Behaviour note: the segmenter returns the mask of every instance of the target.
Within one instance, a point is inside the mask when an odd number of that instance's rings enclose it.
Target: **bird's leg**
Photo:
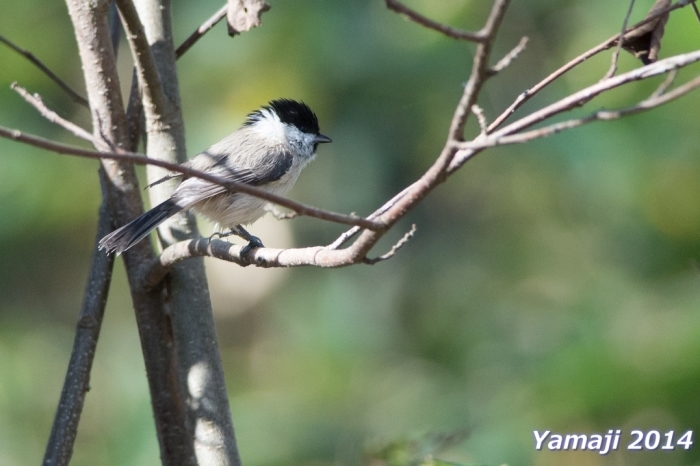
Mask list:
[[[234,234],[248,241],[249,243],[241,249],[240,255],[245,256],[251,249],[264,247],[262,241],[257,237],[252,235],[240,225],[239,225],[231,229],[231,234]]]

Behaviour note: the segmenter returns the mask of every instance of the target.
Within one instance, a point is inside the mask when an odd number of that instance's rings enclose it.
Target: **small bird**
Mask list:
[[[282,196],[293,186],[302,170],[314,157],[319,144],[333,142],[330,138],[320,133],[317,116],[305,103],[287,99],[272,100],[257,111],[250,112],[242,127],[182,165],[233,181],[248,184]],[[191,209],[217,223],[220,228],[230,228],[232,233],[245,239],[250,243],[240,252],[244,254],[254,247],[263,247],[261,240],[247,232],[242,226],[252,223],[264,215],[267,201],[250,195],[228,191],[222,186],[194,177],[189,177],[173,172],[149,186],[174,178],[183,178],[170,198],[100,240],[99,247],[109,253],[122,253],[140,241],[165,220],[181,211]]]

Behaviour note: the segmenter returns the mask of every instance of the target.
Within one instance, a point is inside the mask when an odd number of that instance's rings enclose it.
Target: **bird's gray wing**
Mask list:
[[[226,157],[219,157],[211,164],[206,165],[202,162],[192,163],[191,168],[198,169],[227,180],[257,186],[262,186],[280,179],[291,169],[294,160],[292,154],[287,152],[281,154],[272,152],[267,155],[253,168],[243,167],[228,167]],[[186,207],[195,203],[227,191],[225,187],[194,177],[189,177],[180,184],[173,195],[173,200],[179,205]],[[203,153],[191,160],[194,162],[207,153]]]
[[[213,152],[210,147],[210,149],[201,153],[180,165],[183,167],[203,171],[207,171],[211,168],[221,163],[224,158],[223,154]],[[146,186],[144,189],[150,188],[157,185],[174,178],[180,178],[187,179],[189,176],[180,172],[172,171],[165,176]]]

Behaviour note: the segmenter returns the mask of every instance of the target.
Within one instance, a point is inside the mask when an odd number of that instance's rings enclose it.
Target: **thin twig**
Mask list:
[[[415,224],[413,224],[410,230],[386,253],[380,256],[373,258],[365,258],[364,263],[371,265],[387,260],[391,258],[403,247],[413,238],[417,229]]]
[[[617,45],[613,54],[612,55],[611,65],[607,73],[605,74],[603,80],[614,76],[617,70],[617,66],[620,53],[623,45],[625,32],[635,4],[635,0],[631,0],[627,13],[623,21],[621,31]]]
[[[88,108],[89,108],[89,103],[87,99],[74,90],[53,72],[29,51],[21,48],[0,34],[0,42],[4,43],[9,47],[26,58],[41,70],[72,98],[75,102]]]
[[[372,220],[378,217],[388,211],[392,207],[411,190],[414,189],[415,183],[405,188],[379,208],[374,211],[371,215],[367,216],[367,219]],[[356,225],[342,234],[332,243],[324,247],[327,249],[337,249],[362,230]]]
[[[120,152],[99,152],[54,142],[37,136],[25,134],[18,130],[0,127],[0,137],[11,139],[58,153],[94,159],[110,159],[129,162],[139,165],[153,165],[190,176],[199,178],[224,187],[231,191],[245,193],[274,203],[290,209],[301,215],[313,217],[337,223],[349,225],[355,225],[374,231],[381,231],[387,228],[382,222],[370,220],[353,215],[345,215],[305,205],[271,193],[247,184],[229,181],[217,176],[189,168],[185,166],[147,157],[141,154],[124,151]]]
[[[481,134],[484,135],[486,134],[488,126],[488,122],[484,113],[483,109],[476,104],[472,105],[472,112],[476,116],[481,130]]]
[[[409,8],[401,3],[397,0],[385,0],[387,8],[403,16],[408,19],[425,27],[439,32],[451,38],[475,42],[483,42],[487,39],[487,35],[483,30],[476,32],[467,31],[454,28],[432,20]]]
[[[672,70],[667,76],[665,80],[661,83],[651,96],[652,97],[657,97],[662,95],[666,93],[668,89],[672,86],[678,73],[678,70]]]
[[[492,67],[489,71],[490,75],[494,75],[511,65],[514,60],[523,52],[527,45],[529,40],[528,36],[524,36],[515,47]]]
[[[697,6],[695,2],[692,2],[691,4],[694,11],[698,20],[700,21],[700,11],[699,11]]]
[[[47,107],[44,103],[39,94],[31,94],[24,88],[15,82],[10,87],[14,90],[39,112],[41,115],[49,121],[62,127],[76,136],[84,140],[95,143],[96,139],[91,133],[79,126],[61,117],[55,112]]]
[[[224,4],[215,14],[206,21],[195,31],[176,49],[175,54],[178,59],[185,53],[205,34],[216,24],[227,16],[228,4]]]

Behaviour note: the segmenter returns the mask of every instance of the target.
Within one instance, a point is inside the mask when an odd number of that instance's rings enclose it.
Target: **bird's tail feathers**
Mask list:
[[[127,250],[147,236],[155,228],[168,218],[183,209],[170,200],[166,201],[153,208],[130,222],[102,238],[99,243],[99,249],[105,249],[108,254],[115,252],[119,254]]]

